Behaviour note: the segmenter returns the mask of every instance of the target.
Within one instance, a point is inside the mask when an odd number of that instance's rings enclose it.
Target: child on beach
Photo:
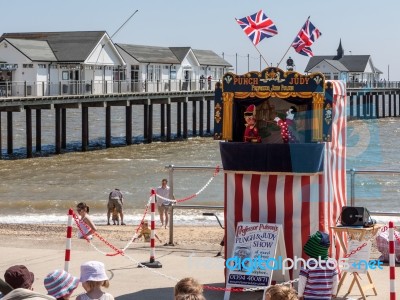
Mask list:
[[[82,202],[77,205],[77,211],[80,217],[79,225],[80,229],[80,231],[78,228],[78,237],[82,239],[92,239],[92,234],[96,232],[97,230],[96,226],[94,224],[90,218],[89,213],[89,206],[86,205],[86,203]]]
[[[279,285],[273,285],[267,289],[265,293],[265,300],[296,300],[298,299],[296,291],[292,288],[287,286]]]
[[[144,241],[146,242],[150,242],[151,229],[150,229],[148,225],[148,221],[143,221],[142,224],[141,230],[139,236],[134,240],[139,239],[143,236]],[[157,234],[155,234],[155,236],[161,244],[162,240],[159,238]]]
[[[112,217],[113,225],[119,225],[119,215],[117,209],[114,207],[112,214]]]
[[[81,271],[80,277],[80,281],[82,285],[86,292],[77,296],[76,300],[90,300],[94,299],[101,300],[114,300],[114,297],[110,294],[102,291],[102,287],[109,288],[109,279],[106,273],[104,263],[97,261],[89,261],[82,264],[80,269]]]
[[[306,263],[309,268],[301,268],[299,276],[298,295],[300,300],[316,299],[321,300],[331,300],[335,295],[337,291],[338,281],[338,270],[327,267],[328,251],[330,244],[329,234],[318,231],[310,236],[303,248],[304,252],[314,260],[310,260]]]
[[[58,300],[69,300],[74,290],[78,287],[79,283],[79,279],[73,276],[67,272],[63,270],[56,270],[51,272],[45,277],[44,281],[44,285],[47,291],[49,296],[50,295],[54,297]]]
[[[206,300],[206,299],[203,294],[203,288],[201,284],[195,279],[191,277],[181,279],[175,286],[174,291],[174,300]]]

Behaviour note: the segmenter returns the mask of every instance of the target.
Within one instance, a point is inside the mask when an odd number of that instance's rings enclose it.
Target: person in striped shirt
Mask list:
[[[298,296],[300,300],[316,299],[321,300],[331,300],[335,295],[337,291],[338,281],[338,270],[331,264],[327,263],[328,257],[328,252],[330,245],[329,235],[324,232],[318,231],[310,236],[303,248],[304,251],[310,258],[307,264],[307,268],[302,267],[300,271],[298,289]]]

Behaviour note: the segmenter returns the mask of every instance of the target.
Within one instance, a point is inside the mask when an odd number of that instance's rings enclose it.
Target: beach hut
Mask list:
[[[215,139],[221,139],[220,149],[224,172],[225,232],[225,258],[231,257],[235,238],[235,231],[238,221],[282,224],[287,258],[306,257],[302,250],[310,234],[318,230],[330,233],[331,239],[331,255],[336,258],[343,257],[338,241],[333,239],[333,235],[330,227],[335,225],[346,202],[346,92],[344,83],[340,81],[326,81],[322,73],[303,75],[296,72],[285,72],[280,69],[271,67],[259,72],[251,72],[241,75],[226,73],[215,93]],[[251,114],[255,118],[256,138],[247,139],[249,125],[246,118]],[[292,279],[297,278],[300,270],[292,270],[291,275]]]

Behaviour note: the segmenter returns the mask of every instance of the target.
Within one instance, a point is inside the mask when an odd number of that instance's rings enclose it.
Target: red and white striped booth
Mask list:
[[[345,84],[340,81],[328,81],[324,83],[326,88],[333,90],[333,97],[328,105],[331,109],[331,132],[327,142],[310,143],[305,145],[311,147],[321,147],[321,157],[316,158],[321,165],[316,171],[303,170],[297,171],[289,171],[284,167],[282,172],[276,169],[270,172],[264,172],[248,170],[245,166],[241,169],[231,167],[230,162],[234,160],[224,147],[234,147],[235,143],[221,142],[221,154],[224,170],[225,234],[226,242],[225,257],[227,258],[231,256],[235,238],[235,231],[238,221],[253,222],[275,223],[283,225],[284,237],[288,258],[299,257],[307,258],[303,252],[303,246],[311,234],[318,230],[329,232],[331,239],[331,256],[335,258],[344,257],[338,241],[333,239],[333,234],[330,227],[335,225],[340,215],[342,206],[346,205],[346,93]],[[311,155],[309,150],[292,150],[304,145],[286,144],[290,148],[292,164],[310,160]],[[242,156],[236,159],[242,161],[248,159],[262,164],[264,158],[257,159],[262,155],[249,149],[250,158]],[[239,147],[267,147],[262,144],[254,145],[243,143],[237,143]],[[273,155],[267,155],[266,160],[279,160],[280,152]],[[291,275],[293,279],[298,277],[299,270],[294,270]],[[269,151],[266,148],[261,151]],[[276,152],[281,150],[271,150]]]

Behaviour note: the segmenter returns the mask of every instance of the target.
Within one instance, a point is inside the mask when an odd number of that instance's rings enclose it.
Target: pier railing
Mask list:
[[[357,170],[353,168],[345,172],[349,175],[350,193],[350,203],[347,203],[351,206],[356,206],[357,199],[355,193],[356,180],[356,176],[361,175],[393,176],[400,176],[400,171],[386,170]],[[225,208],[222,206],[192,205],[173,205],[170,211],[169,244],[170,245],[174,245],[174,234],[173,230],[174,226],[173,222],[174,210],[188,210],[192,209],[208,211],[221,210]],[[174,195],[174,171],[210,171],[215,170],[215,167],[201,166],[179,166],[169,165],[164,167],[168,170],[169,176],[170,195]],[[400,217],[400,211],[396,212],[390,211],[379,212],[375,211],[370,211],[371,216],[383,216]],[[221,202],[223,201],[221,198]]]
[[[160,80],[152,81],[114,80],[74,80],[52,81],[37,81],[33,82],[23,81],[0,81],[0,97],[26,97],[49,96],[87,95],[112,94],[118,93],[159,92],[182,91],[214,90],[217,80]]]

